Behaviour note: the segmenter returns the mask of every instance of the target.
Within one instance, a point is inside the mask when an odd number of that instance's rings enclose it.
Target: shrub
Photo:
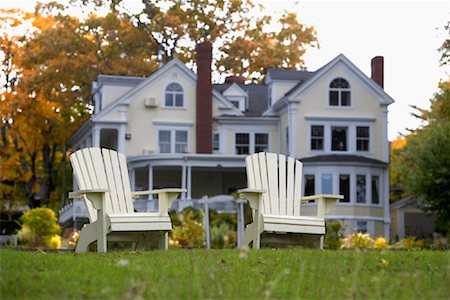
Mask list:
[[[59,234],[61,229],[57,222],[56,214],[52,210],[48,208],[34,208],[24,213],[20,219],[22,226],[18,233],[18,238],[26,245],[32,247],[41,247],[50,246],[50,241],[53,236]]]
[[[50,239],[49,243],[49,247],[53,250],[56,250],[60,248],[61,246],[61,236],[57,235],[55,235]]]
[[[424,240],[419,240],[415,237],[411,236],[409,237],[407,237],[401,240],[394,245],[393,246],[394,249],[406,249],[404,250],[419,249],[426,248],[427,245],[426,244]]]
[[[328,221],[330,222],[326,222],[326,228],[327,230],[325,236],[325,248],[334,250],[340,248],[342,243],[341,240],[343,237],[343,230],[345,229],[343,223],[338,221]]]
[[[204,230],[202,224],[195,220],[198,216],[195,215],[193,210],[186,210],[181,214],[180,219],[180,226],[174,226],[172,231],[171,236],[170,244],[179,247],[194,248],[203,247],[204,239]]]
[[[230,224],[226,223],[222,223],[218,226],[212,226],[211,229],[211,247],[214,248],[234,248],[236,244],[237,233],[236,232]]]
[[[342,243],[341,248],[348,249],[373,249],[374,247],[374,241],[370,236],[368,233],[364,234],[357,232],[359,233],[353,233],[347,236],[343,239],[342,238]]]
[[[376,249],[380,250],[384,250],[388,248],[388,244],[385,238],[381,237],[379,237],[374,241],[374,245]]]

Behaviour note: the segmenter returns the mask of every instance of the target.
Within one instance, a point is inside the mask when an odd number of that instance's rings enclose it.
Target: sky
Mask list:
[[[414,129],[421,125],[419,120],[410,114],[416,111],[409,106],[414,105],[425,109],[429,109],[429,101],[438,90],[439,80],[449,80],[450,70],[440,66],[439,61],[440,55],[437,50],[449,34],[443,29],[450,19],[450,1],[369,1],[365,0],[353,1],[325,1],[253,0],[254,3],[259,3],[266,7],[266,13],[278,16],[285,11],[296,11],[300,23],[316,28],[320,49],[309,49],[304,57],[308,70],[315,71],[342,53],[348,58],[362,71],[370,77],[370,61],[374,56],[384,56],[384,89],[396,102],[389,106],[388,127],[388,139],[393,140],[400,135],[409,133],[407,128]],[[37,0],[0,0],[0,8],[19,8],[32,10]],[[130,5],[142,3],[140,0],[127,0]]]

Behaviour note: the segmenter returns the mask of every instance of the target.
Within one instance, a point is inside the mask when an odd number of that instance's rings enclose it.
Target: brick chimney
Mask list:
[[[371,78],[382,88],[384,88],[384,58],[381,56],[375,56],[371,61],[371,73],[372,71]]]
[[[211,74],[212,52],[212,44],[208,41],[196,45],[197,82],[196,91],[196,153],[207,154],[212,153],[212,89]]]

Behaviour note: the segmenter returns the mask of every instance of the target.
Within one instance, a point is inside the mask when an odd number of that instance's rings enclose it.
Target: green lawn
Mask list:
[[[0,251],[1,264],[0,275],[0,298],[4,300],[11,299],[190,299],[379,299],[450,299],[450,251],[395,251],[379,252],[335,251],[303,249],[264,250],[243,252],[236,250],[179,250],[140,252],[112,252],[105,254],[44,253],[8,250],[4,249]]]

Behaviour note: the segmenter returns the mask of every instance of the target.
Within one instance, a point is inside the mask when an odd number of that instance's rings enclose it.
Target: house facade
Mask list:
[[[207,42],[197,46],[197,74],[188,69],[180,60],[174,59],[146,78],[139,77],[99,75],[93,86],[94,114],[70,139],[75,150],[91,146],[112,148],[126,154],[133,190],[141,190],[165,187],[182,187],[188,190],[181,195],[181,200],[199,199],[206,195],[211,196],[231,193],[246,186],[245,157],[249,154],[265,151],[281,153],[295,157],[304,163],[303,194],[307,195],[321,193],[343,194],[344,198],[326,218],[345,221],[347,233],[356,230],[389,238],[389,191],[387,122],[388,106],[394,100],[383,91],[383,58],[373,58],[371,78],[362,73],[353,63],[342,54],[315,72],[269,68],[263,83],[245,83],[242,77],[228,77],[223,84],[211,84],[211,44]],[[315,202],[303,206],[305,212],[314,214]],[[149,200],[145,208],[151,211],[154,202]]]

